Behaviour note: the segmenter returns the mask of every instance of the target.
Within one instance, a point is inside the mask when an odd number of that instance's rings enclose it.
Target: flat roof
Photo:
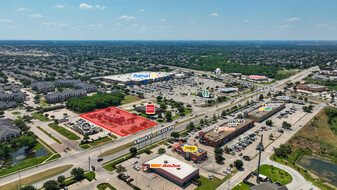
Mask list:
[[[273,110],[278,108],[284,105],[286,103],[284,103],[280,104],[278,107],[272,107],[272,109],[268,111],[264,110],[261,110],[259,109],[260,107],[248,113],[250,115],[255,117],[259,117],[259,118],[263,116],[269,112],[273,112]],[[266,104],[268,104],[267,102]]]
[[[158,164],[171,164],[180,165],[181,170],[180,168],[179,170],[175,167],[168,167],[156,168],[168,173],[180,179],[181,180],[183,180],[190,175],[198,170],[199,170],[199,168],[192,166],[181,161],[166,154],[163,154],[150,160],[144,163],[143,165]],[[163,162],[166,161],[167,161],[167,163]]]
[[[239,129],[245,126],[251,122],[253,122],[253,120],[249,119],[244,119],[244,123],[240,123],[236,126],[229,126],[228,123],[222,127],[234,128],[236,130],[230,131],[232,130],[222,130],[218,132],[216,132],[213,130],[210,131],[206,133],[205,137],[213,141],[217,141],[222,139],[228,135],[234,132],[234,131]]]
[[[176,74],[172,72],[156,72],[148,71],[144,71],[142,72],[138,72],[122,74],[105,76],[99,77],[95,77],[91,79],[107,79],[124,82],[131,81],[137,81],[150,80],[153,78],[150,78],[151,74],[156,74],[154,75],[158,78],[162,78],[171,75]],[[138,76],[140,77],[137,77]]]

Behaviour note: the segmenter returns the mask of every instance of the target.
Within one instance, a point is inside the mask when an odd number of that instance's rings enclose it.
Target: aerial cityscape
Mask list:
[[[14,0],[1,2],[0,15],[0,190],[213,190],[333,190],[337,188],[337,71],[337,2],[326,0],[271,1],[267,0],[219,1],[197,1],[114,0],[70,1]]]

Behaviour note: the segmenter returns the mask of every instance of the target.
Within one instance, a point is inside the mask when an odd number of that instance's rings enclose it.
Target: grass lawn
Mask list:
[[[191,109],[184,108],[184,113],[185,115],[189,114],[193,112]]]
[[[52,147],[41,139],[40,138],[38,139],[44,146],[49,147],[47,148],[53,152],[53,153],[57,153]],[[41,146],[42,146],[42,145],[41,144]]]
[[[22,112],[16,111],[11,113],[14,115],[17,115],[22,114],[20,113]]]
[[[180,115],[174,115],[176,116],[172,116],[172,120],[173,120],[177,119],[181,117]]]
[[[40,103],[42,107],[47,107],[48,105],[45,100],[40,100]]]
[[[57,142],[57,143],[61,144],[63,143],[49,133],[39,126],[36,127],[48,136]]]
[[[93,147],[98,146],[102,144],[102,145],[107,143],[112,141],[111,140],[109,137],[105,137],[99,140],[96,140],[96,141],[88,143],[91,147]]]
[[[48,159],[48,161],[51,161],[62,157],[61,156],[60,154],[54,154],[53,156]]]
[[[196,188],[195,190],[214,190],[216,189],[229,178],[231,177],[231,175],[227,175],[224,179],[216,178],[218,177],[213,176],[213,180],[209,180],[211,179],[205,177],[201,175],[198,176],[200,176],[201,186]],[[236,172],[235,170],[234,174]]]
[[[130,95],[126,95],[124,99],[124,101],[123,99],[121,103],[124,104],[126,104],[139,101],[141,99],[136,96]]]
[[[134,142],[130,142],[128,143],[123,145],[112,149],[102,153],[103,154],[98,155],[98,157],[104,157],[115,153],[128,148],[132,147],[134,144]]]
[[[260,174],[264,175],[270,178],[271,178],[274,183],[278,181],[284,185],[288,184],[293,180],[291,175],[287,172],[281,169],[274,166],[273,165],[273,170],[271,165],[261,165],[260,170]],[[257,170],[254,171],[257,172]]]
[[[70,140],[80,140],[80,137],[70,131],[65,128],[58,125],[54,123],[51,123],[47,125],[50,127]]]
[[[80,145],[80,148],[85,149],[89,149],[90,147],[90,145],[86,144],[82,145]]]
[[[144,118],[147,118],[148,116],[146,114],[142,113],[140,116]]]
[[[112,186],[108,183],[102,183],[98,185],[97,184],[97,188],[100,190],[107,190],[105,189],[110,190],[108,189],[113,190],[118,190]]]
[[[22,186],[25,185],[33,184],[40,181],[44,180],[62,173],[67,170],[71,168],[74,165],[64,165],[66,166],[57,167],[34,175],[24,178],[21,179],[21,182]],[[16,189],[17,185],[18,182],[19,184],[19,180],[18,180],[5,185],[1,186],[0,187],[1,190],[11,190]]]
[[[46,121],[44,122],[50,121],[50,120],[41,114],[39,113],[32,113],[33,116],[37,119],[41,121]]]
[[[245,182],[241,182],[241,183],[234,187],[232,190],[250,190],[250,186],[249,185],[244,183]]]
[[[86,173],[85,172],[85,177],[90,181],[92,181],[95,177],[95,173],[91,171]]]

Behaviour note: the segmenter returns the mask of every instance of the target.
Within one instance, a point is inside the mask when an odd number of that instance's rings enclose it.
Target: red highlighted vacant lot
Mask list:
[[[79,115],[79,116],[116,134],[123,137],[128,135],[154,126],[158,124],[156,123],[148,120],[125,111],[114,107],[110,107],[105,109],[104,109]]]

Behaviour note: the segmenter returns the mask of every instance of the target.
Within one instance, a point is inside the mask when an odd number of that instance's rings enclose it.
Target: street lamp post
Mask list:
[[[19,168],[19,189],[21,189],[21,168],[17,162],[16,164]]]
[[[88,158],[89,170],[90,172],[90,156],[88,156]]]

